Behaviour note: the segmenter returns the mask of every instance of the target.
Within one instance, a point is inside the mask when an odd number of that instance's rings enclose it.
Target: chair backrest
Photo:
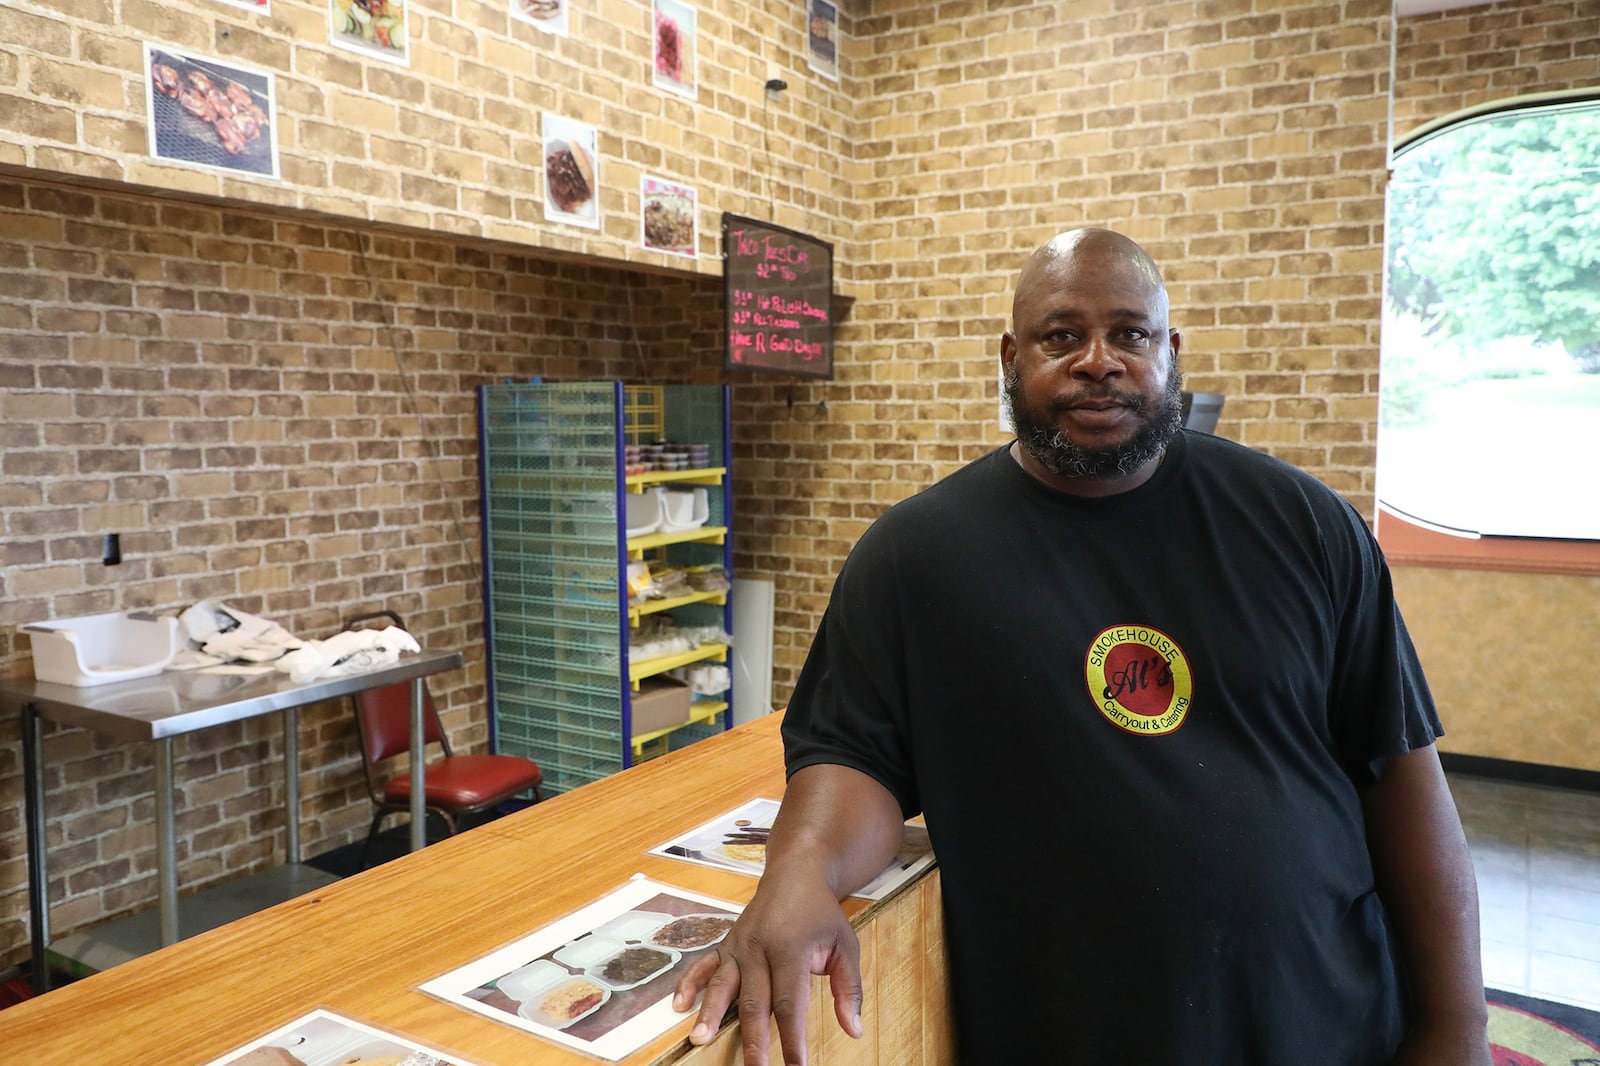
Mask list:
[[[1225,394],[1204,392],[1192,392],[1184,390],[1181,397],[1181,412],[1182,422],[1185,428],[1210,434],[1214,434],[1225,400]]]
[[[377,770],[378,765],[389,757],[410,751],[410,682],[401,683],[360,691],[352,695],[360,741],[370,790],[376,802],[381,797],[383,784]],[[423,720],[425,743],[440,743],[447,757],[452,753],[430,693],[424,684]]]

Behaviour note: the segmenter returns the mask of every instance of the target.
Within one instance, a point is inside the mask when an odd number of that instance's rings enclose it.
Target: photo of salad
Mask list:
[[[330,42],[338,47],[404,65],[409,65],[409,37],[404,0],[328,0],[329,10]]]

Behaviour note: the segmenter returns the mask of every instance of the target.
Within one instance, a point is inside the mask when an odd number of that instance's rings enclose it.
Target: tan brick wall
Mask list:
[[[485,743],[473,385],[504,376],[707,378],[720,363],[720,212],[765,216],[836,242],[841,286],[851,286],[850,219],[863,210],[851,191],[850,52],[841,55],[842,84],[805,74],[803,9],[784,0],[697,3],[698,99],[692,103],[650,86],[649,0],[606,0],[573,6],[570,38],[554,38],[508,18],[505,6],[411,4],[411,66],[400,68],[329,47],[319,0],[278,0],[270,17],[211,3],[21,1],[0,8],[0,68],[0,171],[17,179],[0,186],[0,494],[0,673],[28,671],[15,621],[141,606],[177,608],[211,594],[315,636],[376,605],[395,606],[428,645],[463,649],[468,669],[434,684],[458,745]],[[153,902],[149,753],[68,730],[48,735],[56,933]],[[275,73],[282,180],[200,171],[146,156],[144,41]],[[275,721],[187,739],[177,774],[185,803],[182,877],[186,890],[282,854]],[[359,834],[368,816],[346,710],[333,705],[305,713],[302,729],[305,849],[312,855]],[[602,225],[598,233],[543,221],[540,114],[549,111],[599,127]],[[17,724],[0,723],[0,964],[17,959],[27,941]],[[700,193],[698,262],[640,249],[638,189],[642,172],[680,179]],[[99,565],[100,535],[124,531],[124,565]],[[763,90],[770,63],[785,71],[790,89],[774,97]],[[88,185],[161,194],[165,199],[86,191]]]
[[[440,682],[451,730],[476,744],[484,737],[471,387],[485,379],[532,375],[735,381],[736,567],[777,582],[776,697],[785,700],[844,552],[882,509],[997,444],[995,373],[1012,278],[1028,250],[1059,229],[1087,223],[1120,227],[1147,243],[1167,268],[1191,386],[1228,394],[1221,432],[1307,467],[1371,514],[1390,17],[1386,0],[1267,0],[995,5],[966,0],[848,4],[845,78],[838,90],[798,74],[776,102],[749,91],[771,54],[798,70],[799,27],[787,2],[701,4],[701,103],[692,109],[649,89],[636,62],[645,4],[597,2],[596,41],[539,42],[473,4],[470,25],[421,11],[415,40],[463,50],[451,63],[420,53],[405,72],[317,48],[306,5],[278,0],[270,21],[218,8],[123,7],[134,33],[212,53],[221,28],[252,27],[266,56],[297,26],[304,37],[283,59],[285,183],[195,175],[143,159],[142,105],[129,102],[139,66],[107,5],[0,7],[0,33],[38,43],[0,65],[0,163],[30,172],[0,189],[0,485],[8,522],[0,546],[0,672],[26,670],[11,620],[140,605],[170,607],[218,593],[310,634],[377,603],[396,604],[428,643],[466,650],[469,669]],[[793,382],[722,375],[717,211],[762,215],[834,241],[848,306],[833,383]],[[148,754],[74,731],[49,734],[58,931],[152,902]],[[188,798],[185,886],[273,860],[280,834],[275,722],[184,740],[179,780]],[[547,107],[606,126],[607,222],[600,235],[544,224],[525,163],[537,111]],[[368,815],[343,709],[312,710],[301,727],[309,852],[358,835]],[[686,272],[634,248],[637,170],[659,168],[701,186],[702,261]],[[0,952],[15,960],[27,939],[15,722],[0,724]],[[39,172],[255,202],[226,208],[59,187]],[[125,102],[71,103],[62,64],[118,82]],[[121,568],[99,566],[99,535],[126,530]],[[329,192],[339,173],[361,172],[378,186]]]
[[[864,133],[856,155],[874,167],[862,194],[871,209],[859,233],[864,291],[850,313],[853,336],[833,385],[796,387],[792,410],[784,386],[747,423],[758,498],[765,527],[748,562],[777,574],[776,688],[780,701],[792,685],[840,559],[865,525],[888,505],[1001,442],[996,417],[998,337],[1009,320],[1011,282],[1028,251],[1060,229],[1087,224],[1119,227],[1147,244],[1166,269],[1190,384],[1228,395],[1221,432],[1311,470],[1371,514],[1390,19],[1388,3],[1241,3],[921,4],[877,2],[860,22]]]
[[[14,627],[27,621],[130,608],[176,609],[210,596],[277,620],[302,637],[328,636],[353,614],[392,607],[426,646],[463,650],[467,667],[430,682],[454,741],[468,751],[485,747],[475,386],[497,379],[689,376],[721,354],[692,323],[695,307],[721,306],[718,278],[676,278],[528,256],[526,250],[394,234],[30,181],[0,180],[0,673],[27,675],[28,642]],[[154,899],[151,747],[53,728],[46,735],[55,932],[149,903]],[[178,741],[180,862],[185,889],[282,858],[281,728],[275,715]],[[364,833],[369,810],[348,708],[336,702],[301,712],[302,833],[311,856]],[[19,725],[11,714],[0,720],[0,946],[13,962],[27,941]],[[122,532],[122,565],[101,565],[101,537]],[[633,308],[649,326],[634,330]]]
[[[0,54],[0,166],[326,214],[705,273],[720,273],[717,220],[723,210],[758,215],[844,243],[852,238],[847,223],[858,208],[846,170],[854,137],[848,51],[842,57],[839,84],[805,73],[804,7],[789,0],[707,0],[697,3],[697,99],[693,102],[651,86],[651,0],[598,0],[570,5],[570,37],[555,37],[509,16],[509,3],[409,4],[409,68],[369,58],[327,44],[325,0],[276,0],[270,16],[211,2],[177,4],[148,0],[21,0],[0,7],[0,41],[24,43],[19,54]],[[275,74],[281,180],[192,168],[150,157],[146,145],[144,42]],[[549,111],[599,128],[602,226],[598,232],[544,221],[540,116]],[[648,171],[698,187],[701,197],[700,261],[689,264],[638,247],[639,177]],[[764,89],[769,62],[788,73],[789,90],[773,98]]]
[[[1396,41],[1395,134],[1398,139],[1419,127],[1463,110],[1523,95],[1600,87],[1600,0],[1506,0],[1502,2],[1399,19]]]

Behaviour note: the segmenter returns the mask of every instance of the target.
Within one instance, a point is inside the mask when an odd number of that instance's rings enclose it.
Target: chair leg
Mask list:
[[[367,870],[372,846],[384,819],[389,812],[380,808],[375,815],[363,846],[357,870]]]

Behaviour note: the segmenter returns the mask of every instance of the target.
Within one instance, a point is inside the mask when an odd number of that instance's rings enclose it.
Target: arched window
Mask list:
[[[1468,117],[1419,134],[1397,150],[1389,186],[1377,471],[1379,535],[1390,555],[1521,568],[1544,556],[1568,560],[1554,569],[1600,570],[1600,99],[1520,105]]]

